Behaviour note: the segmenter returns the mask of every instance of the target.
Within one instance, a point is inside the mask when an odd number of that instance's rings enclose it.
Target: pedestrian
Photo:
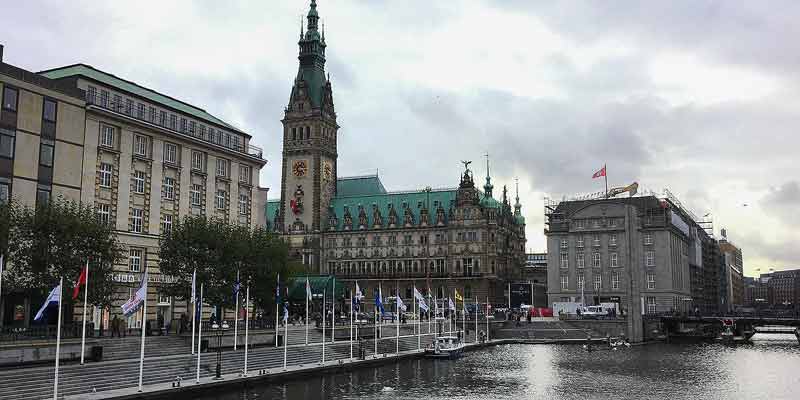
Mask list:
[[[158,314],[157,319],[157,326],[158,334],[159,336],[163,335],[163,330],[165,322],[162,314]]]
[[[115,314],[111,322],[112,332],[112,339],[116,333],[116,337],[121,337],[120,330],[120,322],[121,322],[117,315]]]

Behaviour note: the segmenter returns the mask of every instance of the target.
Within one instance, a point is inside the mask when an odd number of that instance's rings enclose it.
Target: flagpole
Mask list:
[[[196,383],[199,384],[200,382],[200,367],[201,357],[202,327],[203,298],[204,283],[201,283],[199,303],[198,305],[195,299],[195,306],[193,312],[197,315],[197,306],[199,305],[199,319],[197,322],[198,327],[197,332],[197,360]]]
[[[453,331],[453,320],[455,317],[455,311],[457,310],[453,309],[451,314],[450,314],[448,319],[449,325],[449,333],[452,337]],[[454,296],[453,300],[455,301],[455,296],[456,290],[454,287]],[[449,308],[449,301],[448,303],[448,310]],[[454,307],[455,308],[455,304]]]
[[[250,313],[249,308],[249,283],[246,289],[246,301],[245,308],[246,312],[245,319],[245,342],[244,359],[244,363],[243,376],[247,376],[248,357],[249,339],[249,317]]]
[[[196,289],[196,268],[193,272],[192,283],[192,292],[191,297],[192,311],[192,347],[191,345],[192,351],[192,355],[196,354],[195,353],[195,336],[196,330],[195,323],[197,311],[197,300],[195,291]]]
[[[608,199],[608,192],[607,173],[607,167],[605,163],[604,166],[604,171],[605,189],[605,198]]]
[[[275,346],[278,347],[278,329],[279,324],[278,321],[279,304],[278,306],[279,301],[280,281],[280,276],[278,273],[277,277],[276,290],[276,302],[275,307],[276,311],[275,316]]]
[[[2,278],[4,270],[4,254],[0,253],[0,306],[2,306]]]
[[[332,311],[331,320],[332,318],[331,327],[331,342],[334,343],[335,341],[335,287],[335,275],[333,279],[332,304]]]
[[[416,313],[416,321],[415,328],[418,340],[418,351],[421,347],[421,328],[420,324],[421,320],[421,316],[416,302],[416,295],[417,291],[415,285],[413,285],[414,292],[414,296],[412,298],[412,311]]]
[[[234,332],[234,343],[233,350],[236,351],[238,342],[238,323],[239,303],[239,299],[238,292],[239,294],[240,276],[240,272],[241,271],[237,270],[237,274],[236,285],[237,285],[235,293],[235,309]]]
[[[479,342],[478,341],[478,299],[476,295],[475,300],[475,343]]]
[[[145,339],[146,331],[145,327],[147,315],[147,282],[143,282],[142,284],[145,288],[143,303],[143,311],[141,331],[140,361],[139,366],[139,373],[138,392],[142,392],[143,380],[143,366],[145,347]],[[147,279],[147,275],[146,272],[143,276],[143,279]]]
[[[373,357],[377,359],[378,349],[378,306],[377,301],[374,306],[375,310],[374,329],[374,352]],[[379,294],[378,294],[380,297],[380,282],[379,285]]]
[[[352,297],[353,293],[351,289],[350,294],[350,347],[350,359],[353,359],[353,311],[354,305],[352,299],[354,298]]]
[[[489,340],[489,306],[488,297],[487,295],[486,302],[486,307],[487,307],[486,311],[486,315],[487,333],[487,343]],[[510,291],[509,293],[509,299],[510,297]]]
[[[399,313],[401,312],[399,308],[399,281],[396,281],[396,297],[395,306],[396,310],[395,314],[396,320],[396,354],[400,355],[399,354],[399,348],[400,326],[400,317]]]
[[[306,278],[306,283],[305,316],[305,345],[307,346],[308,344],[309,314],[309,296],[310,286],[308,276]]]
[[[325,331],[326,325],[326,318],[325,314],[326,310],[326,289],[324,289],[323,292],[322,318],[322,363],[326,362],[325,361],[325,349],[326,335]]]
[[[58,316],[57,327],[57,341],[55,363],[54,390],[53,395],[53,399],[57,400],[58,396],[59,365],[60,353],[61,324],[62,318],[62,308],[61,304],[63,299],[63,275],[60,279],[59,288]]]
[[[288,312],[286,309],[286,304],[284,304],[284,359],[283,368],[285,371],[287,363],[288,345],[288,322],[287,318],[288,316]],[[287,293],[287,298],[288,296],[288,291]]]
[[[466,335],[466,300],[462,295],[462,320],[463,332],[464,342],[466,343],[467,340]],[[466,295],[465,291],[463,295]]]
[[[80,365],[84,365],[85,350],[86,328],[86,314],[88,294],[89,271],[88,264],[88,260],[87,258],[86,267],[85,288],[82,323],[82,333],[81,352],[81,356]]]

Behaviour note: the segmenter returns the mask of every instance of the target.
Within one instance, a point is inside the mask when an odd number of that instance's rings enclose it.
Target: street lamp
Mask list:
[[[217,351],[216,368],[216,372],[215,379],[222,379],[221,375],[221,371],[222,355],[221,356],[222,339],[224,332],[228,330],[230,325],[224,320],[220,326],[217,322],[213,323],[211,328],[215,333],[218,339]]]

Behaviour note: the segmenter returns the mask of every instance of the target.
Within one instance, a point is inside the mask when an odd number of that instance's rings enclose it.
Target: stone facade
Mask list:
[[[606,199],[560,202],[548,215],[546,234],[548,247],[548,295],[550,303],[561,301],[574,301],[595,304],[602,302],[615,302],[632,314],[639,314],[643,306],[646,313],[692,310],[690,263],[690,247],[693,243],[691,225],[686,215],[670,201],[652,196],[644,196],[624,199]]]
[[[116,305],[121,305],[138,285],[146,269],[149,276],[148,319],[163,315],[165,320],[178,317],[185,309],[185,301],[176,302],[161,293],[160,287],[180,279],[191,278],[161,275],[158,269],[159,237],[182,217],[189,215],[212,217],[251,227],[263,226],[267,190],[259,188],[259,172],[265,164],[261,149],[250,144],[251,136],[201,109],[87,65],[78,64],[35,73],[0,64],[0,92],[6,86],[18,91],[19,107],[12,115],[4,109],[2,119],[16,137],[16,150],[8,163],[0,158],[0,169],[8,173],[6,179],[0,170],[0,184],[12,181],[5,191],[23,203],[33,204],[40,199],[60,195],[93,206],[101,219],[114,226],[120,241],[127,249],[128,257],[115,267],[114,281],[118,283]],[[40,144],[54,143],[55,166],[49,167],[37,157],[46,153]],[[47,100],[56,101],[57,121],[48,122],[42,109]],[[141,320],[137,316],[128,321],[128,326],[137,327]],[[94,322],[102,317],[95,309]],[[115,307],[110,311],[119,315],[119,309]]]
[[[502,203],[492,198],[492,186],[487,172],[487,184],[482,192],[477,189],[467,162],[457,189],[431,189],[407,192],[387,192],[377,176],[337,178],[337,126],[331,84],[324,72],[326,46],[324,32],[319,32],[316,5],[313,0],[308,15],[308,31],[301,32],[299,66],[284,118],[281,198],[269,201],[266,210],[268,227],[282,235],[290,247],[290,255],[303,263],[310,274],[331,274],[351,286],[355,280],[370,297],[379,285],[387,297],[397,291],[410,303],[413,285],[425,292],[428,288],[440,297],[452,296],[454,288],[474,302],[474,296],[505,304],[504,281],[520,274],[525,248],[524,223],[518,198],[513,211],[504,188]]]

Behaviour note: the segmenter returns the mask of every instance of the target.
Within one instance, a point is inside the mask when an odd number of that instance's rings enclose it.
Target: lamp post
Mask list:
[[[215,379],[222,379],[221,373],[222,361],[222,355],[221,351],[222,343],[222,339],[225,331],[229,329],[229,325],[226,321],[222,321],[222,324],[220,325],[216,322],[214,322],[211,328],[215,333],[218,339],[217,349],[216,370]]]

